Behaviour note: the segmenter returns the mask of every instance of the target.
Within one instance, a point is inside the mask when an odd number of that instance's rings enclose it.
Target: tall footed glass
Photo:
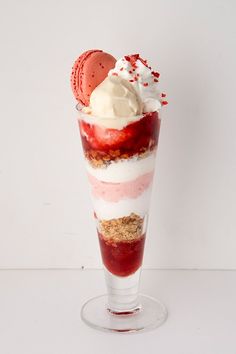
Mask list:
[[[82,308],[81,315],[83,320],[92,327],[102,330],[118,332],[135,332],[159,326],[165,321],[167,314],[165,306],[157,300],[145,295],[139,294],[139,283],[145,243],[150,199],[160,125],[160,119],[159,112],[146,113],[140,116],[125,118],[98,118],[85,113],[81,107],[77,106],[79,114],[79,124],[87,171],[92,194],[94,214],[107,287],[107,294],[88,300]]]

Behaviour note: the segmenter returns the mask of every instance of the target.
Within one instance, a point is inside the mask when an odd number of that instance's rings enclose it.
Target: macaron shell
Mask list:
[[[88,57],[84,62],[82,73],[81,85],[81,89],[83,96],[83,101],[86,106],[89,105],[90,96],[93,91],[107,76],[109,71],[115,67],[116,59],[109,54],[102,52],[95,52]]]
[[[87,106],[89,105],[90,96],[93,91],[107,76],[109,71],[115,66],[116,60],[114,57],[107,53],[103,52],[99,50],[91,50],[82,54],[77,60],[74,65],[72,70],[71,81],[72,89],[74,93],[76,99],[84,105]]]
[[[92,53],[101,50],[88,50],[79,56],[77,60],[75,62],[72,69],[71,78],[71,87],[74,95],[76,99],[77,100],[82,103],[83,98],[81,92],[80,85],[82,74],[82,69],[84,62],[88,56]]]

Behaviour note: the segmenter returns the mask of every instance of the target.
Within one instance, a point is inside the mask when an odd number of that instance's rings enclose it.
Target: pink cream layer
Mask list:
[[[100,181],[96,178],[90,174],[88,174],[89,181],[91,185],[92,189],[92,193],[94,197],[102,199],[109,202],[117,202],[122,199],[127,198],[136,198],[140,195],[151,185],[153,177],[154,171],[145,174],[135,179],[127,182],[119,183],[111,183]]]

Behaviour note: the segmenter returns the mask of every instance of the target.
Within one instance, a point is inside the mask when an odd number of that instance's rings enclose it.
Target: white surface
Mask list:
[[[150,295],[159,297],[167,306],[169,311],[169,318],[163,326],[151,332],[135,335],[124,335],[108,334],[96,331],[83,324],[79,314],[82,303],[90,297],[103,293],[105,289],[102,271],[59,271],[0,271],[0,354],[95,354],[129,354],[135,352],[135,354],[147,353],[176,354],[235,354],[236,350],[235,337],[236,299],[236,271],[144,271],[142,275],[142,291]]]
[[[126,53],[140,52],[161,74],[161,88],[168,92],[169,106],[165,109],[160,139],[150,221],[149,238],[146,249],[145,267],[200,268],[236,268],[236,224],[235,211],[236,189],[236,142],[235,135],[236,127],[235,82],[236,42],[235,1],[147,0],[139,5],[133,0],[109,1],[52,0],[44,1],[29,0],[16,1],[10,0],[2,2],[0,16],[0,40],[1,44],[0,67],[0,217],[0,267],[98,267],[100,263],[89,200],[86,194],[87,187],[74,105],[69,83],[70,70],[74,59],[84,50],[91,48],[102,48],[118,57]]]

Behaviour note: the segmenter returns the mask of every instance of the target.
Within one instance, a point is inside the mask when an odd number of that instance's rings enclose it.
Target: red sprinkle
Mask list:
[[[132,71],[130,69],[129,73],[132,74]]]
[[[165,93],[161,93],[161,97],[164,97],[162,98],[166,97],[166,94]]]
[[[150,84],[147,83],[143,83],[143,86],[146,87]]]
[[[162,101],[162,105],[167,105],[168,103],[168,101]]]
[[[123,71],[124,70],[123,66],[121,69],[120,67],[120,71]]]
[[[114,72],[114,73],[111,74],[114,76],[118,76],[118,74]]]
[[[129,62],[130,62],[131,66],[135,69],[137,68],[136,62],[139,58],[140,60],[139,54],[134,54],[132,55],[123,57]]]
[[[153,71],[151,72],[154,77],[159,78],[160,76],[161,75],[157,72]]]
[[[159,82],[158,79],[157,80],[155,77],[154,82]]]
[[[135,81],[131,79],[130,81],[129,79],[129,82],[133,82]]]

